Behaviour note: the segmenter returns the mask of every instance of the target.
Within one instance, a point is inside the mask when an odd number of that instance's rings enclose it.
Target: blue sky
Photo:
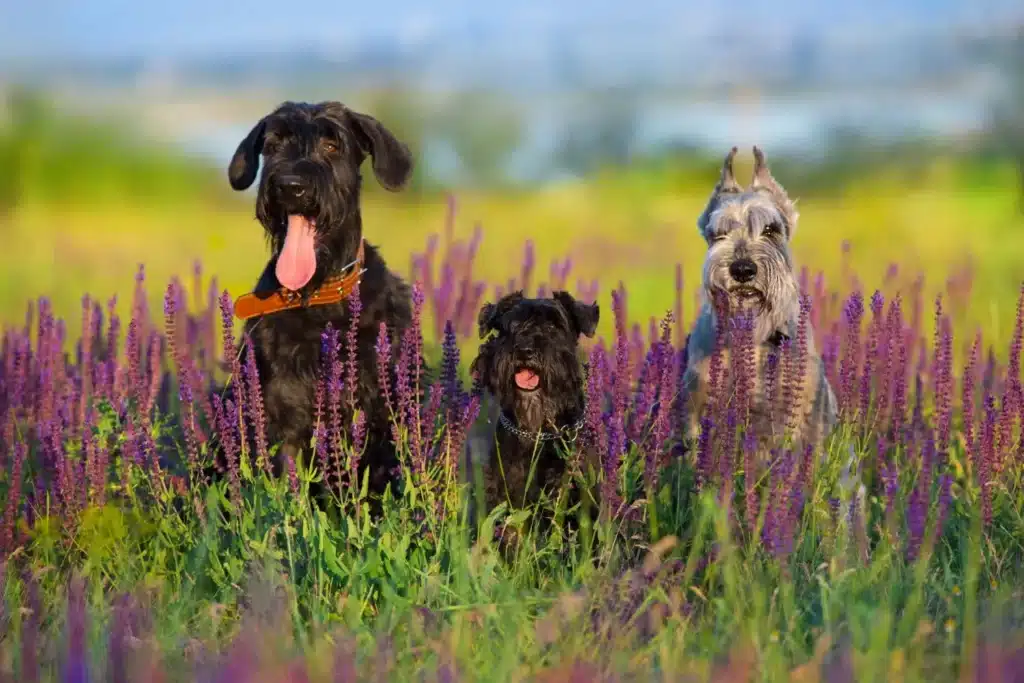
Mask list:
[[[412,38],[432,30],[465,30],[473,26],[494,28],[559,24],[570,28],[580,24],[629,26],[636,31],[670,22],[697,31],[738,22],[752,27],[763,21],[808,27],[855,25],[881,27],[922,22],[943,23],[1022,13],[1020,0],[856,0],[844,4],[821,0],[733,0],[729,3],[679,0],[518,0],[510,3],[491,0],[297,0],[0,0],[0,60],[134,55],[175,56],[190,54],[232,54],[244,49],[258,50],[289,49],[297,47],[341,45],[352,38],[371,36]]]

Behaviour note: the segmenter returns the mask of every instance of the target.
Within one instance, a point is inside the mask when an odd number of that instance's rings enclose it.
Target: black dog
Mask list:
[[[525,298],[521,292],[510,293],[494,304],[485,304],[480,311],[478,322],[482,344],[470,368],[492,408],[492,415],[483,437],[475,436],[470,447],[470,465],[482,464],[485,503],[488,509],[505,500],[515,507],[536,503],[542,492],[555,495],[567,485],[567,462],[559,449],[573,447],[583,425],[585,410],[584,373],[579,359],[579,335],[594,336],[599,318],[599,305],[579,303],[568,292],[558,291],[549,298],[535,299]]]
[[[245,322],[245,335],[251,335],[261,381],[270,443],[282,443],[281,451],[297,458],[300,451],[308,458],[315,416],[315,391],[321,366],[321,336],[328,322],[343,335],[350,325],[348,301],[318,302],[320,287],[358,268],[358,258],[363,256],[357,348],[358,378],[355,401],[366,414],[366,448],[360,463],[360,481],[368,467],[370,490],[379,493],[387,487],[397,466],[396,450],[390,435],[389,416],[378,386],[375,345],[380,323],[387,323],[395,350],[404,331],[412,322],[410,286],[389,270],[375,246],[364,243],[359,201],[361,184],[360,165],[370,155],[375,176],[384,188],[396,192],[404,186],[413,171],[409,149],[373,117],[350,110],[338,101],[315,104],[287,102],[259,121],[237,148],[227,172],[233,189],[243,191],[255,181],[261,158],[263,162],[256,204],[256,216],[269,236],[272,254],[254,293],[262,298],[285,289],[284,296],[303,305],[254,317]],[[280,456],[274,467],[281,472]]]

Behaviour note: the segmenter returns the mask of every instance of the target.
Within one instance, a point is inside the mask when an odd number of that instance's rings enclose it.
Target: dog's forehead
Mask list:
[[[561,305],[553,299],[525,299],[509,312],[517,319],[524,320],[533,320],[547,322],[567,323],[566,314]]]
[[[745,227],[749,225],[764,226],[781,219],[781,213],[769,196],[757,190],[723,196],[713,214],[713,219],[716,229],[726,231],[739,227]]]
[[[335,134],[345,130],[344,120],[347,110],[341,103],[335,102],[308,103],[304,102],[296,103],[289,102],[280,106],[267,118],[267,125],[268,133],[281,135],[289,133],[296,134]]]

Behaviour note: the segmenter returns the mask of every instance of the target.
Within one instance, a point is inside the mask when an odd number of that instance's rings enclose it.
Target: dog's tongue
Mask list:
[[[315,223],[301,215],[289,215],[288,219],[287,234],[277,262],[275,273],[280,283],[289,290],[295,291],[300,289],[311,280],[316,270],[315,239]]]
[[[531,370],[526,369],[522,369],[515,374],[515,380],[516,384],[520,389],[532,391],[532,390],[536,389],[539,383],[539,376]]]

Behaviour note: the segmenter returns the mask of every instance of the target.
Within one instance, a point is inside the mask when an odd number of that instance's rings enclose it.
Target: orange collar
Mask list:
[[[365,270],[364,243],[361,239],[355,261],[343,270],[349,273],[326,280],[309,298],[308,303],[303,304],[301,295],[283,287],[271,293],[248,293],[241,296],[234,302],[234,316],[243,320],[295,308],[338,303],[347,299],[358,285]]]

